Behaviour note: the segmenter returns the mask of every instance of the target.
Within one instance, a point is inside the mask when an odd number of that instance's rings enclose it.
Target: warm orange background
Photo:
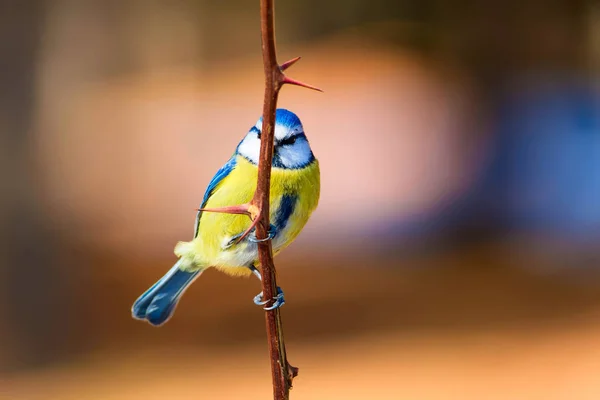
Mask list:
[[[411,2],[360,1],[293,4],[281,0],[277,23],[280,59],[302,56],[289,75],[325,89],[324,94],[285,86],[278,104],[299,114],[322,170],[321,204],[300,238],[275,261],[287,301],[283,315],[289,359],[301,369],[292,392],[292,399],[583,400],[600,398],[600,290],[598,238],[586,233],[583,246],[543,230],[500,230],[492,213],[477,217],[476,228],[449,229],[440,222],[478,181],[491,161],[498,121],[494,117],[495,89],[528,70],[565,70],[576,76],[597,77],[599,10],[588,3],[504,2],[496,7],[435,1]],[[263,314],[250,300],[260,289],[256,280],[234,279],[210,270],[191,287],[170,323],[158,329],[130,318],[130,303],[172,265],[174,244],[192,235],[195,212],[208,181],[260,115],[263,87],[256,3],[232,2],[220,6],[199,1],[106,3],[89,1],[29,0],[0,14],[1,42],[33,30],[40,38],[31,49],[31,74],[14,81],[2,99],[24,113],[1,113],[3,174],[2,233],[9,245],[0,260],[0,316],[0,400],[268,399],[271,394]],[[33,101],[21,103],[19,82],[26,82]]]

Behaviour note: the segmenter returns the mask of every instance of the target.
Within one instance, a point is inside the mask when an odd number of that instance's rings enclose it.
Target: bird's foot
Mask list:
[[[264,310],[269,311],[280,307],[284,305],[285,303],[284,293],[280,287],[277,287],[277,296],[273,297],[274,303],[268,307],[264,307]],[[263,293],[262,291],[257,295],[255,296],[253,300],[256,305],[262,306],[267,304],[270,300],[263,300]]]
[[[267,241],[273,239],[277,233],[277,228],[272,224],[270,224],[270,225],[267,237],[263,239],[257,239],[256,236],[256,232],[255,230],[251,233],[248,236],[248,241],[255,243],[258,243]]]
[[[263,239],[256,239],[255,229],[252,230],[250,234],[247,235],[247,240],[253,243],[258,243],[273,239],[277,233],[277,228],[271,224],[269,229],[267,238]],[[223,251],[224,250],[228,249],[237,244],[242,240],[246,234],[245,232],[236,235],[230,238],[228,242],[222,246]]]

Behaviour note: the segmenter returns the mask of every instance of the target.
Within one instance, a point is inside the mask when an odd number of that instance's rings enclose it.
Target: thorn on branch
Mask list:
[[[285,84],[289,84],[307,88],[321,92],[323,92],[323,90],[317,87],[301,82],[291,78],[287,77],[283,72],[293,65],[301,59],[301,57],[297,57],[287,61],[283,63],[279,66],[280,74],[278,74],[279,87]]]
[[[196,211],[207,212],[223,213],[234,214],[241,214],[251,216],[251,204],[249,203],[233,206],[228,206],[216,208],[201,208]]]
[[[321,92],[323,92],[323,90],[317,87],[301,82],[283,75],[283,77],[280,81],[282,85],[285,84],[289,84],[298,86],[303,87]]]
[[[258,207],[251,203],[241,204],[241,205],[221,207],[217,208],[204,208],[198,209],[198,211],[205,212],[227,213],[229,214],[246,215],[252,220],[251,224],[236,241],[235,244],[240,243],[256,226],[260,221],[261,211]]]
[[[282,72],[289,68],[290,67],[302,58],[299,56],[297,57],[287,61],[280,65],[280,67],[279,67]]]
[[[287,365],[287,369],[288,379],[290,383],[290,388],[292,380],[298,375],[299,368],[293,366],[288,362]]]

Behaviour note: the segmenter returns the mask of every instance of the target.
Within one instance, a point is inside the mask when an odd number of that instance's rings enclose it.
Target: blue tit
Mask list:
[[[133,318],[145,320],[156,326],[162,325],[171,317],[180,298],[189,285],[207,269],[213,267],[233,276],[248,276],[254,273],[260,280],[257,240],[255,234],[243,235],[252,222],[246,215],[204,212],[199,211],[196,218],[193,239],[188,242],[179,242],[175,248],[175,253],[179,258],[172,268],[157,282],[138,298],[132,306]],[[293,112],[279,108],[276,112],[274,149],[272,165],[270,195],[270,216],[271,226],[269,231],[274,255],[278,254],[298,236],[317,206],[320,193],[320,175],[319,164],[312,151],[299,118]],[[207,188],[200,208],[218,208],[242,204],[250,202],[256,189],[262,125],[262,116],[238,145],[234,154],[212,179]],[[278,295],[270,309],[278,307],[285,302],[282,291],[278,287]],[[255,304],[266,304],[261,293],[254,298]]]

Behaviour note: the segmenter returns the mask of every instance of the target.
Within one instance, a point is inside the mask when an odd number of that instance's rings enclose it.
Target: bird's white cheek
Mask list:
[[[238,153],[245,157],[251,161],[257,164],[259,159],[260,147],[260,141],[256,135],[247,135],[244,139],[240,144],[238,148]]]

